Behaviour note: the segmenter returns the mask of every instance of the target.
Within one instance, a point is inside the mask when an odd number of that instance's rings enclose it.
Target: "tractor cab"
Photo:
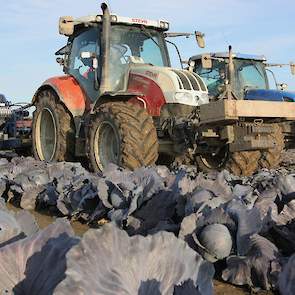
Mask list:
[[[285,85],[278,84],[272,71],[268,68],[272,64],[267,64],[265,56],[229,53],[226,53],[212,53],[194,56],[189,60],[193,68],[192,70],[202,77],[207,86],[210,97],[213,99],[227,98],[227,95],[229,86],[234,98],[239,99],[286,101],[291,101],[295,100],[295,93],[284,91],[282,89]],[[267,73],[269,72],[272,74],[276,83],[277,89],[270,89],[270,85]],[[291,63],[291,70],[295,66]],[[231,63],[229,55],[231,55]],[[284,65],[276,65],[280,67]]]
[[[60,20],[60,33],[69,36],[68,43],[65,47],[58,51],[55,55],[66,55],[62,61],[64,68],[64,72],[74,77],[79,83],[87,94],[91,101],[96,100],[98,96],[104,92],[115,93],[122,92],[126,92],[128,87],[128,75],[132,66],[138,64],[142,64],[160,67],[169,67],[170,63],[164,35],[164,32],[169,29],[169,23],[162,21],[154,21],[135,18],[122,17],[115,15],[110,15],[106,6],[103,15],[85,17],[75,20],[69,17],[62,17]]]
[[[69,76],[74,78],[87,96],[87,101],[93,105],[98,106],[106,100],[118,98],[127,100],[131,97],[136,97],[152,116],[160,116],[162,106],[166,103],[182,104],[194,107],[208,102],[208,96],[206,87],[200,76],[185,70],[172,69],[167,48],[167,37],[195,35],[199,46],[204,46],[203,36],[199,31],[194,34],[184,33],[169,33],[169,22],[119,16],[110,13],[107,5],[103,3],[102,8],[103,14],[75,19],[71,17],[61,17],[59,23],[59,30],[60,34],[68,36],[68,44],[55,53],[60,56],[57,60],[63,67],[64,72]]]

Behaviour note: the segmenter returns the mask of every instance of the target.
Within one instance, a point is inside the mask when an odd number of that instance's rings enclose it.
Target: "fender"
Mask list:
[[[138,104],[140,99],[142,101],[148,112],[152,116],[160,116],[162,106],[166,103],[164,94],[162,90],[158,85],[158,84],[151,79],[148,78],[139,74],[135,74],[131,73],[129,77],[128,90],[130,92],[141,93],[141,95],[136,98],[131,100],[130,102]]]
[[[46,89],[53,89],[59,97],[60,101],[64,103],[64,104],[73,116],[74,118],[82,116],[84,114],[85,110],[90,108],[86,95],[76,80],[72,76],[66,75],[64,76],[60,76],[51,78],[45,81],[42,85],[36,92],[32,100],[33,105],[36,100],[39,92]]]
[[[110,93],[112,92],[108,93],[105,93],[101,96],[97,98],[97,99],[94,103],[91,108],[91,114],[95,113],[95,112],[99,106],[105,103],[110,102],[122,101],[127,102],[132,102],[133,104],[133,100],[135,100],[134,104],[136,103],[136,99],[138,99],[137,101],[137,105],[138,103],[140,107],[145,107],[145,102],[143,101],[142,103],[142,99],[141,99],[137,97],[142,95],[140,93],[126,92],[118,92]]]
[[[129,79],[127,89],[126,91],[122,91],[110,93],[106,93],[99,97],[92,108],[92,113],[102,104],[107,102],[120,101],[127,101],[140,107],[145,108],[150,115],[154,117],[159,117],[161,113],[161,108],[166,102],[163,91],[156,82],[149,78],[139,74],[129,73]]]

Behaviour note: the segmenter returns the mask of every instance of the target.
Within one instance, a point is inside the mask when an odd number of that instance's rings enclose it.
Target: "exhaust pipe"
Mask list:
[[[106,92],[110,91],[110,68],[109,64],[110,60],[110,43],[111,21],[111,17],[109,9],[107,4],[106,3],[102,3],[101,8],[103,12],[102,23],[102,36],[101,40],[102,46],[102,64],[100,90],[100,95]]]
[[[228,99],[233,99],[233,93],[234,75],[234,64],[233,59],[232,46],[229,46],[229,55],[228,72],[228,81],[229,79],[228,86],[229,89],[228,94]]]

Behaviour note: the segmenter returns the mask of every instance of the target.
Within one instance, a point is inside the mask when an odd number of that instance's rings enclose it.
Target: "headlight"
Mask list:
[[[209,97],[207,93],[202,93],[200,99],[202,104],[210,103],[209,102]]]

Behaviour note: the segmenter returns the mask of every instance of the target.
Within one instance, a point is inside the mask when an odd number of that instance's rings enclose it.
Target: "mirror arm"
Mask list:
[[[264,65],[266,65],[266,67],[277,67],[290,66],[290,64],[278,64],[272,63],[268,63]]]
[[[223,58],[214,57],[210,57],[210,59],[215,60],[219,62],[225,62],[225,59]]]
[[[275,84],[278,91],[278,83],[276,79],[275,75],[273,71],[269,69],[266,69],[266,71],[270,72],[275,82]]]
[[[191,33],[177,33],[171,32],[167,32],[165,33],[164,34],[165,38],[169,37],[168,38],[180,37],[184,37],[189,38],[189,37],[195,35]]]
[[[274,64],[268,63],[270,64],[266,63],[265,62],[265,66],[268,67],[279,67],[281,68],[285,66],[290,66],[291,70],[291,74],[294,75],[295,75],[295,64],[292,62],[288,63],[290,64],[278,64],[272,63]]]
[[[166,40],[166,42],[174,46],[176,50],[180,61],[181,67],[183,70],[183,63],[180,52],[176,44],[168,40]]]

